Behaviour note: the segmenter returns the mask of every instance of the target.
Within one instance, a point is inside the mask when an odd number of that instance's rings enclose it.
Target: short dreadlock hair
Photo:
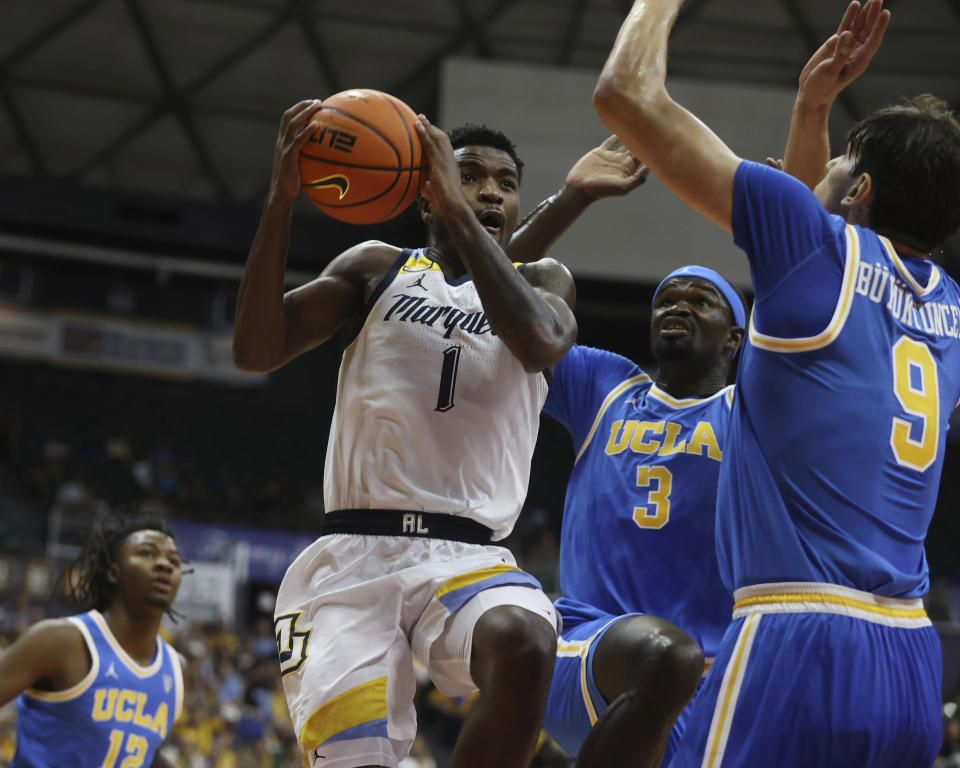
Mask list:
[[[139,515],[128,517],[111,514],[103,516],[97,520],[91,533],[77,556],[66,568],[59,579],[65,581],[68,600],[83,611],[94,609],[101,611],[108,609],[112,603],[114,588],[108,578],[109,570],[119,559],[123,544],[130,535],[141,530],[155,530],[175,540],[173,532],[165,521],[158,517]],[[176,615],[168,609],[170,616]]]

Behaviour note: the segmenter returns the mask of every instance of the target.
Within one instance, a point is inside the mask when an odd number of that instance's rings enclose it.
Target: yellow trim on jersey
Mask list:
[[[837,585],[801,582],[789,582],[757,585],[737,590],[734,594],[734,619],[765,613],[829,613],[845,615],[885,625],[906,628],[914,628],[932,625],[920,599],[907,600],[885,597]]]
[[[930,293],[940,281],[940,273],[936,265],[932,265],[931,273],[926,287],[921,286],[903,262],[888,238],[878,235],[880,241],[898,271],[917,296],[924,296]]]
[[[591,441],[598,427],[607,408],[611,405],[613,401],[631,387],[644,381],[648,381],[650,377],[645,374],[640,374],[624,381],[614,387],[608,394],[602,403],[599,409],[589,432],[578,452],[575,458],[574,465],[578,462],[580,458]]]
[[[423,249],[417,249],[404,263],[400,269],[401,272],[421,272],[433,270],[442,272],[442,269],[436,261],[427,256]],[[510,263],[515,267],[513,268],[518,268],[524,264],[518,261]]]
[[[332,737],[350,728],[373,721],[387,718],[387,683],[388,677],[384,676],[356,686],[322,704],[307,719],[299,735],[299,741],[303,748],[311,750],[321,745]]]
[[[171,645],[166,644],[167,650],[170,656],[173,668],[173,672],[175,689],[175,707],[168,731],[172,730],[172,727],[179,718],[183,710],[184,692],[184,686],[180,658],[176,650]]]
[[[99,672],[100,660],[95,644],[87,628],[82,621],[75,617],[67,617],[69,622],[78,628],[86,644],[91,657],[91,667],[85,677],[79,682],[70,688],[60,691],[43,691],[32,688],[27,688],[22,692],[28,697],[47,702],[63,702],[76,698],[85,692],[97,678]]]
[[[686,408],[702,404],[721,396],[726,396],[730,389],[730,402],[732,402],[732,393],[733,385],[728,385],[712,395],[705,398],[695,398],[697,397],[678,399],[673,397],[653,383],[648,394],[663,403],[677,409]]]
[[[832,318],[824,331],[814,336],[793,338],[784,338],[766,335],[757,331],[754,322],[754,313],[751,313],[749,325],[749,337],[751,344],[760,349],[784,353],[806,352],[822,348],[833,342],[843,329],[853,303],[855,280],[860,258],[860,244],[855,228],[847,224],[845,233],[847,246],[846,262],[838,301]]]
[[[521,571],[518,567],[505,564],[499,564],[492,567],[461,574],[450,579],[441,586],[437,591],[435,597],[438,599],[451,592],[501,574],[513,571]]]
[[[736,704],[745,674],[755,634],[761,617],[755,615],[747,618],[741,629],[729,664],[724,673],[708,735],[701,768],[718,768],[722,763]]]
[[[732,385],[727,388],[727,391],[725,396],[727,403],[728,407],[732,408],[735,390],[735,385]]]
[[[155,674],[161,667],[164,655],[163,650],[163,641],[158,635],[156,639],[157,650],[153,661],[147,666],[141,666],[126,652],[116,639],[102,615],[96,610],[91,610],[90,615],[101,630],[105,638],[120,660],[133,674],[140,678],[146,678]]]
[[[433,270],[442,271],[441,267],[432,259],[427,256],[420,250],[416,250],[404,263],[400,270],[402,272],[421,272]]]

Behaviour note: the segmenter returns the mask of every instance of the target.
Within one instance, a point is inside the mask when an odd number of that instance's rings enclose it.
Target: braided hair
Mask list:
[[[123,517],[108,515],[97,520],[91,533],[77,556],[65,569],[59,579],[65,582],[68,600],[83,611],[94,609],[103,611],[109,608],[113,599],[114,585],[110,583],[108,576],[111,567],[118,562],[124,541],[133,533],[143,530],[155,530],[173,539],[175,535],[165,521],[158,517],[143,516]],[[172,618],[177,615],[169,607],[167,612]]]

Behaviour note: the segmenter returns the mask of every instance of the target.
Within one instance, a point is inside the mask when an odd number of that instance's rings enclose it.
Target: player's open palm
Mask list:
[[[614,134],[605,140],[602,144],[586,153],[569,171],[566,181],[566,185],[580,190],[593,200],[609,197],[625,195],[644,182],[649,172],[646,166],[630,152]]]
[[[859,0],[853,0],[848,6],[837,30],[811,57],[802,71],[798,81],[805,103],[829,106],[842,90],[865,71],[880,45],[890,19],[890,12],[882,8],[883,0],[868,0],[862,8]]]
[[[300,151],[314,131],[315,127],[310,120],[323,104],[318,100],[304,100],[285,111],[282,118],[275,148],[271,186],[271,194],[291,203],[299,194],[301,183],[299,164]]]

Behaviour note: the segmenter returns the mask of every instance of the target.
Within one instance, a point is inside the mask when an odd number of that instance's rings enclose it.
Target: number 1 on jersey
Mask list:
[[[435,411],[445,412],[454,407],[454,396],[461,346],[451,346],[444,351],[437,405]]]

